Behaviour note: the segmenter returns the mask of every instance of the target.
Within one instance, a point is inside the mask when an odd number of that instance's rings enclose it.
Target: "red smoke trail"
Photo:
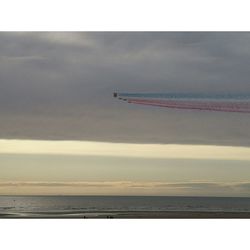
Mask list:
[[[184,109],[190,109],[205,110],[214,111],[233,112],[237,112],[250,113],[250,105],[249,103],[241,102],[233,103],[235,102],[230,102],[208,101],[194,101],[164,100],[154,100],[132,99],[127,99],[128,103],[129,103],[154,106],[171,108]]]

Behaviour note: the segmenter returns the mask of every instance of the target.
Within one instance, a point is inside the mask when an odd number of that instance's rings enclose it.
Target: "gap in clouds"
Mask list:
[[[199,145],[152,144],[113,143],[84,141],[50,141],[28,140],[7,140],[0,139],[0,154],[34,154],[69,155],[102,156],[125,157],[157,158],[182,159],[212,159],[235,160],[250,160],[250,148],[246,147],[221,146]]]

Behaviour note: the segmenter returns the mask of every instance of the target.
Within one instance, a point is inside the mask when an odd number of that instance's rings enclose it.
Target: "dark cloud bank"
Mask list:
[[[250,146],[250,114],[244,114],[192,111],[170,110],[163,108],[136,106],[130,105],[112,98],[112,92],[116,91],[135,92],[162,92],[241,93],[250,92],[250,33],[170,33],[0,33],[0,138],[59,139],[154,143],[188,143]]]

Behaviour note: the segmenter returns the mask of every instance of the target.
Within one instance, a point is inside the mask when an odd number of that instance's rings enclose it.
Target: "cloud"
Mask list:
[[[116,187],[118,186],[136,188],[175,188],[179,189],[194,188],[194,189],[199,188],[210,188],[217,187],[215,188],[222,187],[234,187],[245,188],[243,187],[249,188],[250,183],[233,183],[229,184],[225,183],[203,182],[178,182],[174,183],[162,182],[143,182],[121,181],[90,181],[92,182],[86,181],[76,182],[44,181],[10,181],[6,182],[0,182],[1,187],[21,186],[19,187],[25,186],[34,187],[38,186],[45,187],[59,187],[57,186],[66,187]]]
[[[125,181],[108,181],[78,182],[57,182],[49,181],[51,182],[13,181],[7,182],[0,182],[0,194],[6,194],[13,193],[20,194],[24,191],[26,194],[33,193],[39,193],[54,194],[59,192],[63,194],[67,193],[72,194],[76,193],[79,194],[86,194],[90,193],[95,194],[136,194],[140,195],[144,194],[151,195],[186,195],[193,196],[191,195],[210,196],[250,196],[250,182],[235,182],[227,183],[198,181],[190,182],[176,182],[172,183],[164,182],[147,182]]]
[[[46,182],[37,182],[31,181],[25,182],[16,181],[12,182],[0,182],[0,186],[5,187],[110,187],[125,184],[127,183],[121,182],[110,182],[106,181],[100,182],[52,182],[54,181]]]
[[[148,143],[180,143],[199,144],[244,145],[249,146],[250,133],[249,129],[250,123],[250,115],[217,113],[194,111],[178,111],[149,107],[140,107],[118,102],[112,98],[112,91],[142,92],[250,92],[249,78],[250,48],[250,33],[236,33],[148,32],[86,32],[67,32],[63,33],[59,32],[7,33],[1,32],[0,37],[0,138],[50,139]]]

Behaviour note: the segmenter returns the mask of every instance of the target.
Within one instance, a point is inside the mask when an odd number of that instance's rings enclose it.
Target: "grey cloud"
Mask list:
[[[31,181],[25,182],[15,181],[13,182],[0,182],[0,187],[110,187],[125,184],[122,182],[110,182],[106,181],[98,182],[52,182],[54,181],[46,182],[35,182]]]
[[[9,181],[7,182],[0,182],[0,187],[12,187],[10,186],[16,187],[20,186],[21,187],[29,186],[30,187],[35,186],[39,186],[56,187],[58,186],[65,187],[120,187],[135,188],[150,189],[160,188],[177,189],[181,189],[189,191],[192,190],[210,190],[208,191],[215,190],[224,190],[231,191],[235,190],[242,191],[250,191],[250,182],[231,182],[227,183],[221,182],[199,182],[195,181],[185,182],[157,182],[123,181],[91,181],[73,182],[51,181]]]
[[[250,191],[250,183],[246,182],[245,183],[241,183],[234,185],[234,188],[238,189],[247,190],[245,191]]]
[[[22,190],[30,190],[31,194],[35,190],[39,189],[40,191],[44,190],[45,194],[49,187],[49,193],[52,193],[57,190],[57,193],[62,187],[65,192],[75,192],[79,194],[95,190],[95,193],[105,193],[107,190],[117,192],[117,190],[121,190],[126,194],[132,193],[137,194],[179,195],[206,196],[244,196],[249,197],[250,193],[250,182],[233,182],[229,183],[207,182],[183,182],[179,183],[157,182],[110,181],[80,182],[56,182],[52,181],[48,182],[12,181],[14,182],[0,182],[0,193],[6,194],[7,193],[22,193]]]
[[[224,196],[250,196],[250,182],[233,182],[229,183],[215,182],[195,182],[190,182],[174,183],[162,182],[140,183],[130,183],[129,187],[142,190],[146,189],[147,190],[162,190],[166,192],[173,192],[180,195],[210,195],[217,196],[215,195]]]
[[[249,115],[216,113],[193,111],[179,111],[148,107],[140,107],[118,102],[112,98],[112,91],[144,92],[250,92],[249,76],[250,50],[250,33],[198,33],[150,32],[70,33],[0,33],[0,138],[64,139],[74,139],[83,140],[168,143],[191,143],[237,145],[244,145],[249,146],[250,133],[249,129],[250,119]]]

